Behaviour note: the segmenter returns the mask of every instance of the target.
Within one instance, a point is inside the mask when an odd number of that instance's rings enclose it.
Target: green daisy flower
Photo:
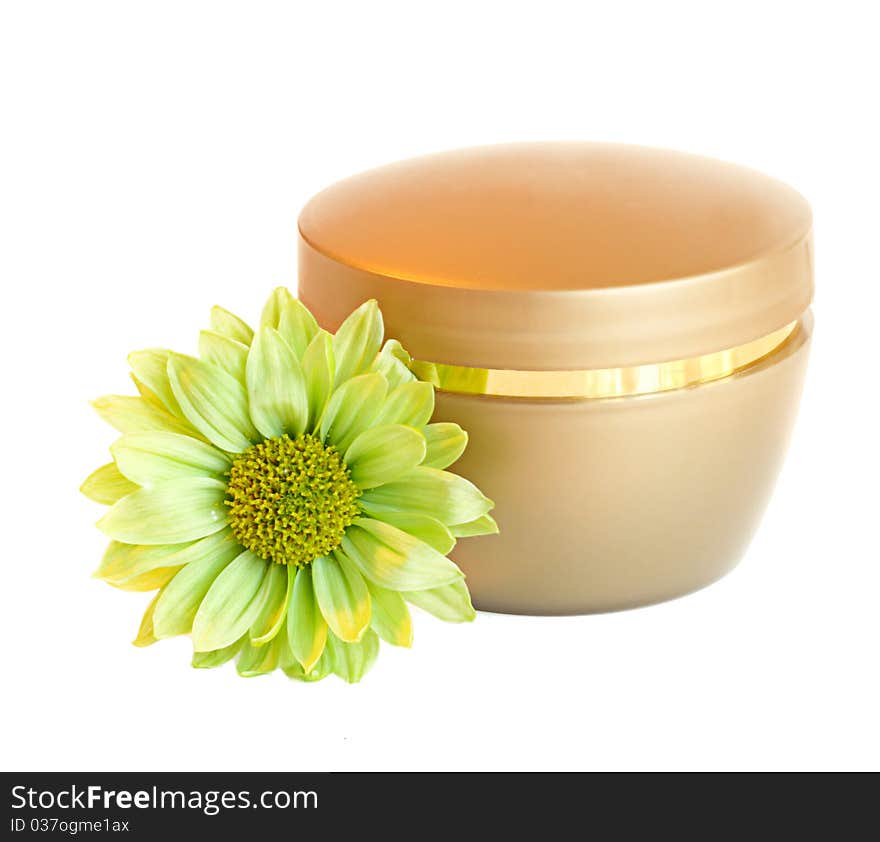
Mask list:
[[[210,329],[200,333],[198,358],[153,348],[128,356],[139,396],[108,396],[93,402],[99,414],[123,435],[110,447],[113,461],[92,473],[81,488],[90,499],[111,506],[97,525],[112,541],[95,575],[114,586],[135,591],[158,590],[144,616],[135,644],[141,647],[171,636],[192,634],[194,667],[214,667],[236,658],[238,673],[247,677],[281,669],[290,677],[311,682],[333,673],[350,682],[359,681],[377,657],[380,638],[393,645],[411,646],[412,626],[408,602],[448,622],[470,621],[475,617],[462,571],[447,557],[459,537],[497,532],[490,501],[470,482],[445,469],[458,459],[467,444],[467,434],[455,423],[429,423],[434,407],[434,386],[413,376],[410,357],[395,339],[383,343],[383,320],[375,300],[364,303],[332,335],[320,328],[309,311],[285,289],[279,287],[266,303],[258,332],[221,307],[213,308]]]

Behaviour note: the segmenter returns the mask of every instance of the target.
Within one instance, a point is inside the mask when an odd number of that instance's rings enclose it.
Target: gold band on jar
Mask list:
[[[519,370],[478,368],[422,361],[413,361],[413,371],[419,378],[433,383],[438,389],[449,392],[504,397],[574,399],[592,399],[646,395],[694,386],[728,377],[754,364],[774,351],[791,337],[798,325],[797,320],[776,331],[740,346],[687,359],[629,367],[583,370]]]

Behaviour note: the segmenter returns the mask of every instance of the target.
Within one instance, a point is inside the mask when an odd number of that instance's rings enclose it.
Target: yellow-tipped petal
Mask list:
[[[413,636],[413,629],[411,617],[405,601],[400,593],[380,587],[374,583],[368,582],[372,605],[371,628],[384,640],[390,644],[405,647],[411,647]]]
[[[326,556],[315,559],[311,565],[316,600],[323,616],[331,630],[342,640],[350,642],[359,640],[369,625],[371,613],[370,595],[363,578],[353,564],[342,554],[334,553],[333,557]]]
[[[457,537],[472,537],[482,535],[499,534],[499,527],[491,515],[487,514],[468,522],[454,525],[450,527],[450,532]]]
[[[167,374],[167,363],[171,352],[165,349],[152,348],[130,353],[128,357],[129,364],[137,381],[144,384],[153,394],[157,396],[167,410],[175,416],[179,416],[180,412],[178,403],[171,389]]]
[[[276,564],[270,564],[263,582],[262,589],[263,593],[259,596],[262,606],[259,614],[249,631],[250,642],[255,646],[262,646],[275,638],[284,625],[290,596],[296,571],[296,567]]]
[[[113,462],[100,467],[87,477],[80,487],[80,492],[93,501],[106,505],[113,505],[127,495],[137,490],[138,486],[123,475]]]
[[[153,616],[154,610],[162,591],[159,591],[153,598],[149,604],[142,618],[136,638],[131,642],[138,647],[146,647],[158,641],[154,634],[153,623]]]
[[[109,395],[92,401],[92,406],[104,420],[121,433],[148,431],[164,431],[192,435],[193,429],[189,423],[176,417],[144,397]]]
[[[448,555],[456,544],[456,540],[450,529],[435,518],[422,514],[410,512],[388,511],[371,512],[370,517],[387,523],[411,535],[432,547],[443,555]]]
[[[318,607],[315,597],[311,567],[306,567],[298,572],[295,578],[292,597],[287,616],[287,633],[289,646],[293,655],[306,673],[310,672],[321,657],[326,645],[328,626]]]
[[[372,666],[378,656],[379,648],[379,639],[375,632],[369,629],[360,641],[352,643],[342,641],[331,633],[328,637],[327,646],[331,663],[334,673],[344,680],[349,683],[358,683]]]

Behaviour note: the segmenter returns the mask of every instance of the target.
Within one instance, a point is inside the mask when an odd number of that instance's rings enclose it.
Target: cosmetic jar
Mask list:
[[[470,434],[468,449],[454,468],[495,501],[500,534],[461,540],[451,556],[465,572],[476,608],[507,613],[568,614],[624,609],[677,597],[716,581],[739,561],[757,528],[779,472],[796,413],[810,345],[813,265],[810,208],[790,187],[750,169],[697,156],[639,147],[574,142],[519,144],[464,149],[395,163],[344,180],[317,194],[299,218],[299,296],[325,328],[333,330],[354,307],[374,297],[381,306],[388,336],[398,339],[414,358],[414,371],[437,386],[435,421],[455,420]]]

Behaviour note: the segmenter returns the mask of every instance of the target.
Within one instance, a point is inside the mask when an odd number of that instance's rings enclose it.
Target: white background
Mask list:
[[[878,404],[878,246],[880,179],[877,94],[880,70],[871,2],[858,3],[468,3],[206,2],[28,2],[0,5],[0,224],[3,319],[2,496],[2,765],[9,769],[859,769],[880,767]],[[730,577],[700,593],[663,606],[605,616],[532,618],[480,615],[474,625],[448,626],[420,614],[412,651],[384,648],[373,673],[354,688],[333,679],[308,687],[277,676],[242,681],[231,668],[194,672],[184,638],[139,650],[130,645],[148,595],[120,592],[90,578],[105,542],[92,525],[102,510],[77,494],[78,483],[104,459],[113,433],[92,414],[86,399],[128,389],[126,352],[155,344],[191,350],[214,302],[253,318],[273,284],[295,285],[295,221],[310,194],[342,176],[402,157],[469,144],[553,137],[616,140],[679,148],[743,162],[790,182],[814,203],[817,250],[816,338],[801,418],[773,502],[746,559]]]

